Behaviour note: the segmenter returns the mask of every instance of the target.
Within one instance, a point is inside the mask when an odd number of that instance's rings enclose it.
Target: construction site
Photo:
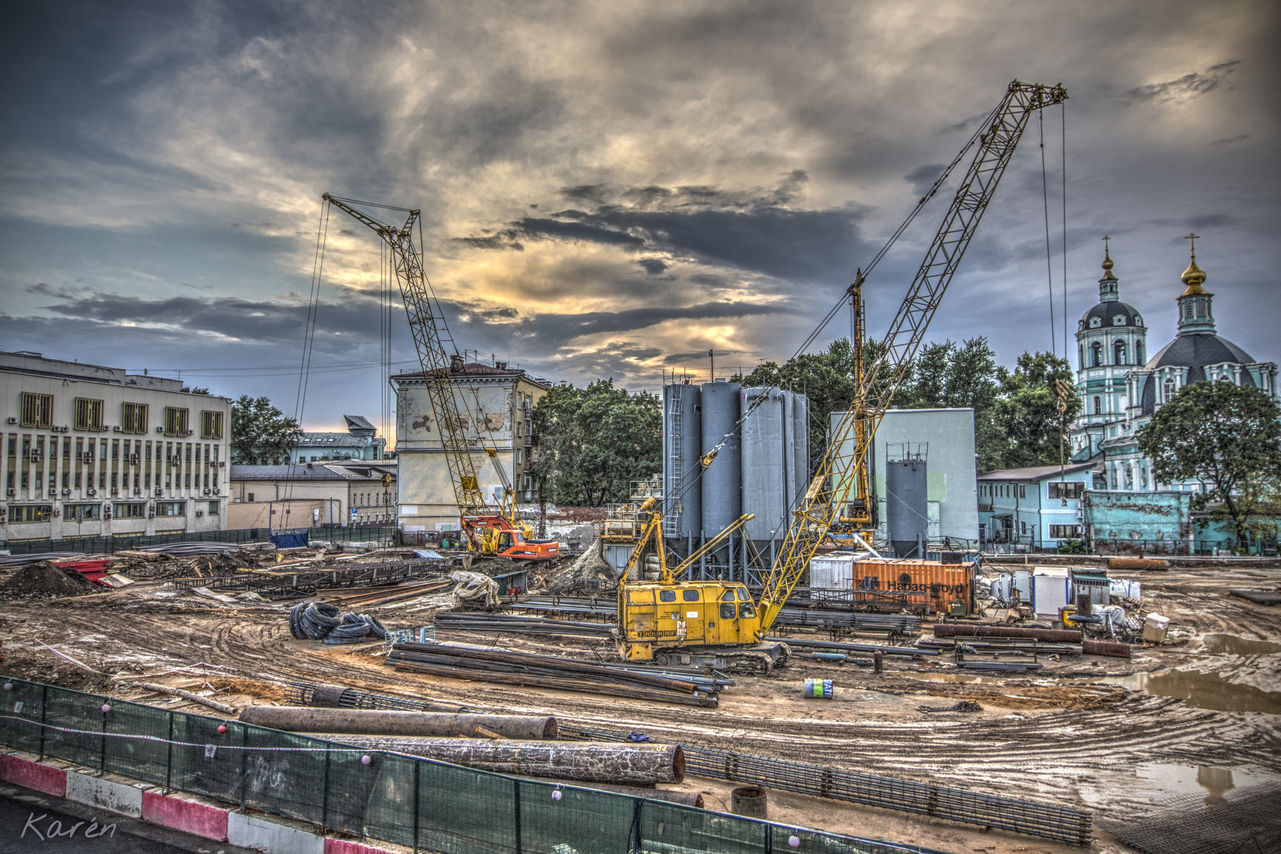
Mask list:
[[[1015,82],[909,218],[952,178],[956,194],[889,328],[864,362],[862,288],[881,255],[860,271],[832,311],[851,309],[857,350],[847,411],[812,414],[804,394],[721,381],[664,388],[663,471],[599,521],[519,511],[511,483],[485,488],[481,471],[495,456],[449,379],[454,353],[424,274],[418,209],[389,225],[356,201],[325,194],[324,205],[367,226],[390,252],[419,360],[433,448],[449,472],[434,495],[399,495],[400,506],[448,505],[458,534],[399,544],[173,542],[96,554],[19,554],[0,560],[0,728],[7,782],[93,790],[84,802],[139,816],[206,807],[222,817],[205,838],[265,850],[386,850],[532,852],[1161,852],[1266,851],[1281,848],[1281,609],[1281,564],[1274,558],[987,554],[968,543],[932,540],[926,521],[927,470],[916,452],[871,465],[876,434],[1031,116],[1066,99],[1063,87]],[[881,520],[873,485],[879,473],[900,500]],[[830,424],[822,451],[811,454],[808,425],[816,416]]]

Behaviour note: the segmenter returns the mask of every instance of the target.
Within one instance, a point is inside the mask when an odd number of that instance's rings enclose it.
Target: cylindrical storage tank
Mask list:
[[[886,462],[886,507],[888,535],[895,556],[901,558],[924,558],[923,550],[928,537],[928,522],[926,461],[922,459],[905,459]]]
[[[664,512],[664,535],[670,538],[697,538],[701,528],[701,495],[702,485],[699,470],[702,436],[701,413],[701,391],[698,386],[687,384],[672,384],[664,387],[663,456]]]
[[[789,497],[789,507],[797,504],[807,488],[810,480],[809,461],[809,403],[806,395],[788,392],[792,399],[792,428],[789,434],[789,442],[792,458],[789,474],[792,479]],[[786,525],[790,526],[792,520],[789,515]]]
[[[745,535],[756,542],[767,541],[786,528],[781,526],[787,510],[788,497],[786,437],[790,427],[786,420],[786,406],[783,392],[766,388],[742,389],[740,406],[742,413],[755,406],[742,425],[742,512],[756,515],[745,526]]]
[[[703,384],[701,388],[702,424],[701,456],[723,441],[724,445],[718,453],[715,460],[702,474],[701,525],[703,539],[710,539],[734,522],[741,514],[741,434],[737,425],[740,414],[740,387],[737,383],[716,382]],[[716,553],[726,552],[728,546],[722,545]]]
[[[767,793],[764,788],[756,786],[744,786],[735,788],[731,792],[731,809],[732,813],[740,816],[759,819],[767,819]]]

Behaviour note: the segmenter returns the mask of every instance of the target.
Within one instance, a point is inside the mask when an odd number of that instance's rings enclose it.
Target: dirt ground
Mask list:
[[[827,765],[1092,810],[1096,817],[1094,852],[1128,852],[1101,820],[1139,819],[1177,796],[1204,795],[1208,803],[1236,787],[1281,783],[1281,611],[1227,595],[1228,588],[1279,589],[1281,568],[1213,568],[1123,573],[1142,582],[1145,608],[1172,618],[1170,644],[1135,648],[1132,660],[1067,656],[1031,676],[978,676],[958,672],[947,655],[916,661],[887,657],[885,673],[796,657],[768,677],[737,677],[714,710],[482,683],[397,672],[384,663],[381,644],[338,647],[291,638],[286,614],[293,601],[269,602],[253,594],[171,589],[159,578],[114,591],[44,599],[0,598],[0,671],[154,704],[209,713],[202,707],[142,690],[130,683],[142,678],[210,695],[233,706],[283,702],[283,686],[292,681],[322,682],[436,701],[480,711],[555,714],[563,724],[645,732],[657,738]],[[1022,836],[770,790],[768,815],[772,820],[949,851],[1062,852],[1083,850]],[[603,640],[545,639],[440,631],[438,638],[612,659],[615,651]],[[410,604],[366,609],[391,629],[423,625],[431,614]],[[691,778],[682,787],[705,792],[709,809],[727,809],[732,783]],[[834,680],[836,697],[828,701],[801,698],[801,684],[807,676]],[[981,712],[933,711],[963,700],[976,701]]]

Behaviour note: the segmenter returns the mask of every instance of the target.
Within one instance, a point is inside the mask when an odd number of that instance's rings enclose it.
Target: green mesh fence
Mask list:
[[[796,851],[812,854],[892,854],[926,849],[809,830],[636,797],[510,777],[412,757],[361,750],[329,741],[198,715],[164,710],[15,678],[0,677],[0,743],[8,748],[59,759],[155,785],[314,824],[329,832],[341,832],[427,851],[492,854],[721,854],[769,854]]]

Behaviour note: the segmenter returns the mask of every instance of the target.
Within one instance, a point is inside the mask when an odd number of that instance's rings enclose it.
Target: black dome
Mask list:
[[[1142,326],[1135,320],[1141,320],[1141,315],[1133,306],[1119,301],[1105,301],[1097,304],[1084,314],[1079,324],[1079,328],[1089,328],[1091,318],[1099,318],[1100,323],[1098,328],[1113,327],[1113,319],[1118,315],[1124,317],[1123,326]]]
[[[1213,333],[1191,333],[1179,335],[1155,355],[1142,370],[1150,372],[1168,366],[1186,367],[1188,371],[1186,381],[1188,385],[1206,379],[1204,368],[1209,365],[1226,364],[1248,365],[1254,361],[1244,350]],[[1142,414],[1151,415],[1155,408],[1155,379],[1150,375],[1145,379],[1141,397]],[[1254,378],[1247,372],[1241,372],[1241,384],[1254,387]]]

